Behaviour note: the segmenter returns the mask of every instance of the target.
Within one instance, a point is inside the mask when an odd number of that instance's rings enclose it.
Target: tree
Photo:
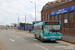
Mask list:
[[[19,24],[22,23],[21,21]]]
[[[26,25],[31,25],[31,23],[26,23]]]
[[[11,27],[8,25],[6,25],[6,27]]]

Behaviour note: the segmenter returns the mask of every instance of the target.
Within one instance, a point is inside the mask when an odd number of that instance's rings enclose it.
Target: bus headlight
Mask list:
[[[63,37],[58,37],[61,38]]]
[[[47,37],[43,37],[43,39],[47,39]]]

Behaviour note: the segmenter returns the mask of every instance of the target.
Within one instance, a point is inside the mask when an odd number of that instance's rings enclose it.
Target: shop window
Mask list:
[[[47,13],[46,15],[46,22],[47,20]]]
[[[45,14],[44,16],[44,22],[45,20]]]
[[[44,21],[46,21],[46,15],[44,15]]]
[[[48,21],[48,14],[46,14],[46,21]]]
[[[52,21],[52,16],[50,16],[50,21]]]
[[[59,14],[59,21],[61,21],[61,14]]]
[[[45,15],[45,21],[47,21],[47,15]]]
[[[48,21],[50,21],[50,18],[48,13]]]
[[[68,21],[67,17],[67,13],[65,13],[64,16],[64,23],[67,23]]]
[[[44,14],[43,16],[43,22],[44,20]]]
[[[52,16],[52,21],[54,21],[54,16]]]
[[[64,19],[67,19],[67,13],[64,14]]]
[[[73,23],[73,12],[70,12],[69,17],[69,23]]]
[[[57,21],[57,15],[55,15],[55,21]]]

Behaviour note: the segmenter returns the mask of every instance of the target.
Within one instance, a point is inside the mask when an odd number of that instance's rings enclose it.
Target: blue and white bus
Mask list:
[[[40,39],[42,41],[50,40],[51,41],[62,40],[62,33],[60,33],[60,31],[61,21],[44,21],[39,23],[34,25],[34,35],[36,39]]]

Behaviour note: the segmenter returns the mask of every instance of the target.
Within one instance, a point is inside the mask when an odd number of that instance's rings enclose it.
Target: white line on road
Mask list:
[[[46,50],[48,50],[48,49],[44,47],[37,44],[33,44],[35,45]]]
[[[9,38],[11,41],[15,42],[15,40],[14,40],[10,38]]]
[[[21,40],[25,40],[26,42],[30,42],[28,40],[24,39]]]

